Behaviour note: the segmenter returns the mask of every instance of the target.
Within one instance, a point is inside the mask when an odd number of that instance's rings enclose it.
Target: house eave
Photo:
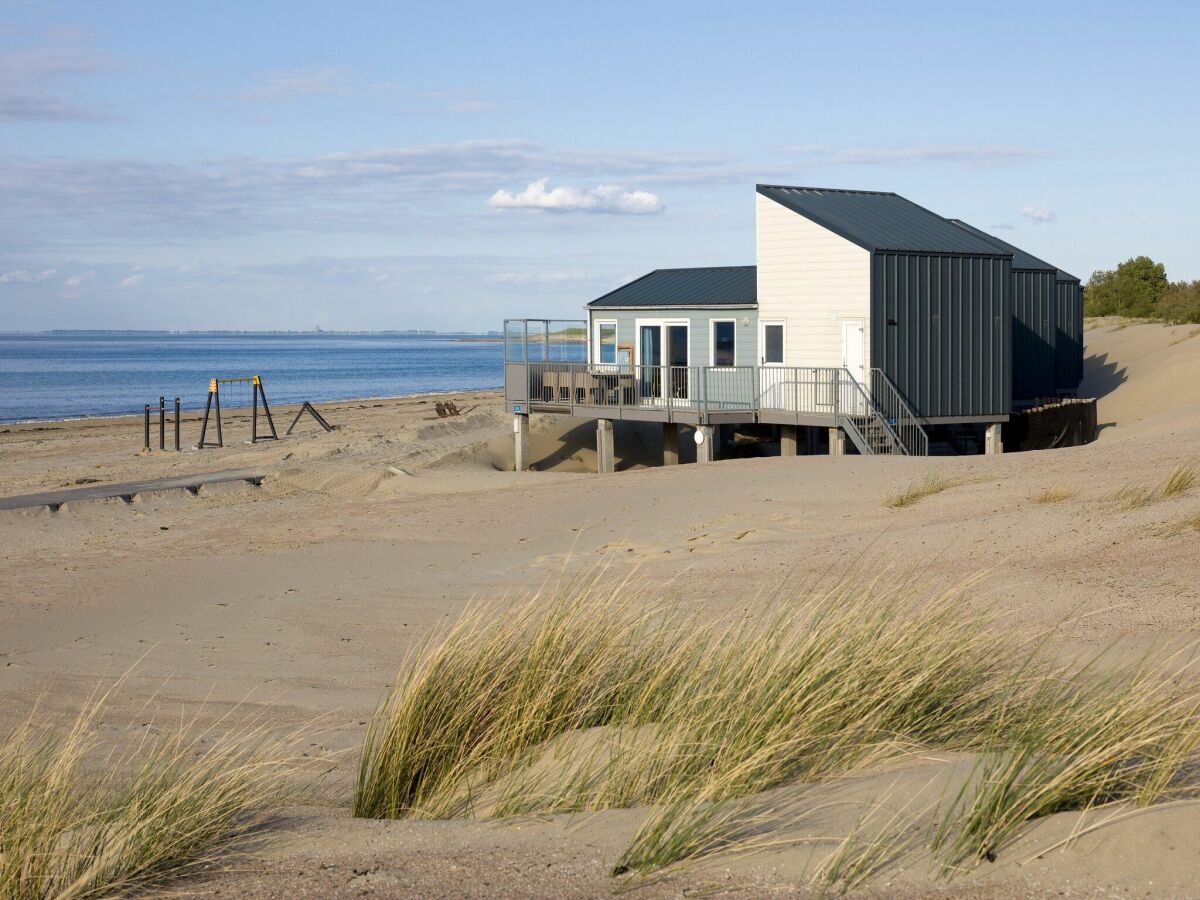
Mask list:
[[[757,304],[709,304],[685,305],[681,304],[657,306],[640,305],[628,306],[595,306],[589,305],[585,308],[590,312],[601,311],[636,311],[659,312],[675,310],[703,310],[707,309],[720,310],[740,309],[745,310],[757,310]]]

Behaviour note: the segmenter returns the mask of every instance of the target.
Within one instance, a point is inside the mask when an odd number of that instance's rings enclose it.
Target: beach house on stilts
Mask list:
[[[662,422],[665,463],[677,462],[680,426],[691,429],[699,462],[713,459],[715,429],[730,425],[777,426],[785,455],[818,443],[834,454],[926,455],[933,435],[976,430],[987,453],[1002,451],[1002,426],[1016,410],[1075,390],[1082,367],[1082,295],[1077,278],[960,221],[948,220],[894,193],[758,184],[756,192],[757,265],[656,270],[590,302],[584,322],[507,319],[504,332],[506,400],[514,417],[518,468],[525,468],[528,415],[546,413],[596,419],[599,470],[613,470],[613,420]]]

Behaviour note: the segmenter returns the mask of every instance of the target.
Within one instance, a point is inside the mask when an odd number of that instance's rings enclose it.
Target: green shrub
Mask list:
[[[1157,305],[1157,312],[1165,320],[1173,324],[1200,324],[1200,280],[1189,282],[1176,282],[1171,284]]]

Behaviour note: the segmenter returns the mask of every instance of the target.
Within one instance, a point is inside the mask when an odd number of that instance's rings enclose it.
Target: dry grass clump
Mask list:
[[[666,803],[693,795],[703,802],[748,795],[794,778],[817,779],[848,771],[901,742],[951,741],[969,735],[989,715],[987,689],[1003,666],[979,618],[961,615],[963,599],[959,591],[937,596],[918,606],[906,599],[904,586],[845,585],[815,594],[795,605],[776,604],[751,619],[706,623],[624,586],[603,594],[592,584],[503,611],[487,606],[470,610],[451,631],[408,662],[372,721],[362,753],[354,812],[364,817],[448,817],[480,814],[555,812]],[[583,729],[606,728],[602,739],[562,751],[557,765],[541,766],[548,742]]]
[[[754,613],[734,620],[708,620],[626,583],[605,591],[593,580],[510,607],[478,605],[408,660],[372,720],[360,761],[354,813],[366,817],[478,817],[652,807],[614,872],[643,873],[757,844],[795,813],[771,805],[772,787],[829,780],[898,754],[929,749],[979,752],[979,770],[941,815],[934,847],[947,865],[958,866],[996,853],[1031,820],[1054,812],[1122,800],[1150,803],[1176,790],[1191,764],[1200,765],[1199,693],[1151,663],[1105,676],[1097,665],[1055,666],[1052,652],[987,628],[988,616],[969,605],[967,588],[936,594],[908,578],[842,584],[762,601]],[[902,817],[881,827],[876,816],[848,836],[821,868],[821,884],[853,887],[894,858],[911,825]]]
[[[1183,463],[1176,466],[1161,484],[1133,483],[1126,485],[1110,495],[1110,499],[1118,503],[1119,507],[1127,510],[1143,507],[1159,500],[1178,496],[1188,493],[1200,477],[1200,468],[1194,463]]]
[[[1160,536],[1169,537],[1191,532],[1200,533],[1200,513],[1181,518],[1165,524],[1158,529],[1156,533]]]
[[[1032,820],[1064,810],[1082,810],[1121,801],[1144,805],[1200,788],[1195,765],[1200,762],[1200,693],[1182,681],[1184,674],[1171,658],[1098,672],[1093,664],[1040,679],[1036,692],[1016,703],[1006,702],[987,740],[973,777],[945,811],[931,844],[949,869],[995,857]]]
[[[826,892],[845,893],[861,887],[870,877],[888,866],[914,847],[916,841],[911,822],[916,817],[910,805],[903,806],[884,819],[887,807],[882,801],[869,807],[863,817],[859,819],[826,859],[818,867],[811,880]]]
[[[1200,471],[1196,464],[1187,463],[1176,466],[1160,488],[1161,496],[1166,497],[1177,496],[1188,492],[1194,485],[1200,475]]]
[[[146,738],[130,751],[117,755],[101,755],[92,731],[104,697],[92,701],[65,732],[41,726],[33,717],[7,735],[0,749],[0,897],[19,899],[108,897],[150,887],[194,871],[245,841],[285,799],[285,755],[272,749],[262,733],[226,738],[182,728],[161,740]]]
[[[1072,488],[1060,485],[1052,485],[1037,493],[1032,499],[1037,503],[1056,503],[1066,501],[1077,497],[1077,492]]]
[[[1176,337],[1169,342],[1169,346],[1173,346],[1188,340],[1200,334],[1200,329],[1192,329],[1185,334],[1186,335]]]
[[[965,479],[945,477],[937,473],[929,473],[923,478],[910,484],[901,491],[886,495],[884,499],[884,505],[893,508],[902,508],[910,506],[924,498],[967,483]]]

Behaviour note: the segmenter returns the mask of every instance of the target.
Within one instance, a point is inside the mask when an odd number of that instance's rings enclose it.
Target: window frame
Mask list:
[[[619,321],[615,319],[598,319],[593,319],[593,342],[592,365],[617,365],[619,361]],[[604,363],[601,358],[601,327],[611,325],[613,329],[613,342],[614,358],[611,363]]]
[[[787,332],[785,319],[759,319],[759,331],[760,351],[759,355],[760,364],[766,366],[787,366]],[[779,362],[770,362],[766,360],[766,329],[770,326],[778,326],[781,330],[781,358]]]
[[[712,369],[731,369],[737,367],[737,330],[738,326],[736,318],[709,318],[709,364]],[[715,326],[719,323],[731,323],[733,330],[732,334],[733,342],[732,364],[727,365],[717,365],[716,358],[717,343],[715,336]]]

